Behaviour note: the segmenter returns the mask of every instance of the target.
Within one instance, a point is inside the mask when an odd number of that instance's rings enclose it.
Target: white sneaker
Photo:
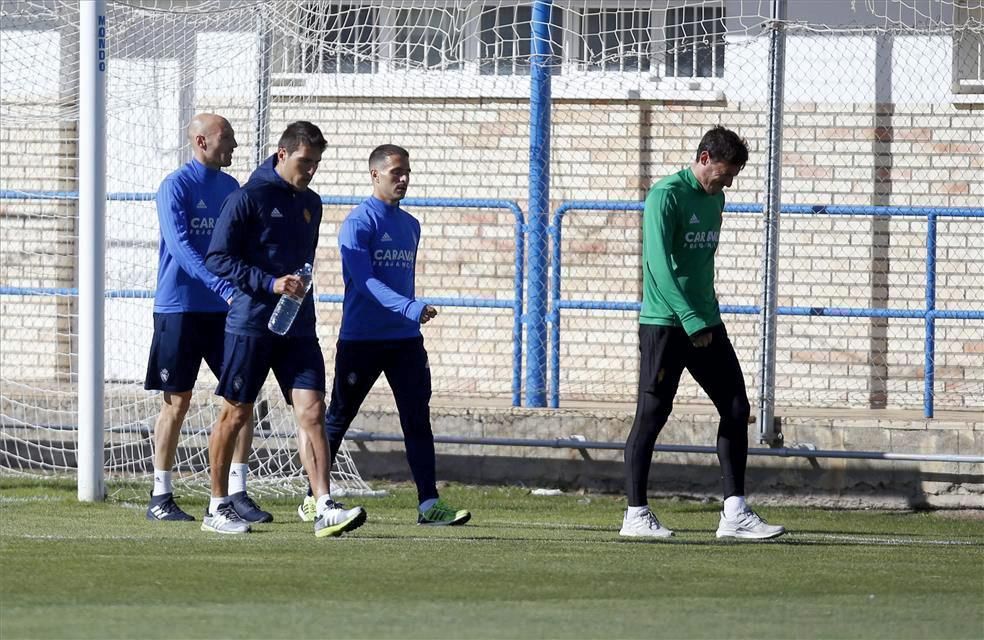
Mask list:
[[[640,516],[629,516],[628,510],[626,510],[619,535],[629,537],[669,538],[674,535],[672,531],[662,526],[651,510],[647,510],[646,513]]]
[[[219,506],[214,514],[209,514],[207,510],[201,526],[201,531],[208,531],[223,534],[244,534],[251,531],[250,525],[240,517],[234,509],[231,503],[227,503]]]
[[[341,503],[330,502],[326,511],[315,520],[314,528],[316,537],[329,537],[339,536],[346,532],[354,530],[364,524],[367,518],[367,513],[360,505],[351,509],[345,509]]]
[[[785,533],[785,528],[780,525],[770,525],[754,512],[749,509],[739,513],[735,518],[727,518],[722,510],[719,525],[716,534],[717,538],[730,537],[744,539],[767,539],[780,536]]]

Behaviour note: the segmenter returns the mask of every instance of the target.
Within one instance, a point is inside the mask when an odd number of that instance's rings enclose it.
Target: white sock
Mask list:
[[[319,517],[325,513],[329,508],[328,504],[333,502],[332,501],[330,494],[326,494],[317,498],[317,513]]]
[[[743,512],[748,510],[744,496],[732,496],[725,499],[723,512],[726,518],[733,518]]]
[[[157,496],[173,492],[171,476],[171,472],[169,471],[159,470],[155,468],[154,471],[154,482],[152,494],[153,496]]]
[[[650,508],[646,505],[640,506],[627,506],[627,516],[630,518],[636,518],[643,517],[649,512]]]
[[[420,503],[418,509],[421,514],[426,513],[430,509],[437,503],[438,499],[433,497],[432,499],[428,499]]]
[[[209,514],[214,515],[217,511],[218,507],[222,505],[230,502],[228,496],[217,497],[213,496],[210,499]]]
[[[232,463],[230,466],[229,478],[228,482],[230,495],[246,491],[246,482],[249,468],[247,463]]]

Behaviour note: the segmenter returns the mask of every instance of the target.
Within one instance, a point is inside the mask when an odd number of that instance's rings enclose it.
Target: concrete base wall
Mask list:
[[[746,487],[752,502],[806,504],[854,508],[873,507],[984,508],[984,464],[791,457],[749,456]],[[952,412],[929,421],[911,413],[884,411],[831,412],[821,415],[777,411],[788,447],[810,445],[819,450],[968,455],[984,455],[984,416],[977,412]],[[624,492],[622,451],[539,447],[438,444],[438,476],[441,480],[482,484],[507,484],[575,490],[582,489],[620,494]],[[583,436],[585,440],[624,443],[632,423],[635,409],[629,405],[581,407],[557,410],[545,410],[505,407],[468,407],[436,400],[431,415],[435,435],[495,438],[551,439]],[[721,499],[721,482],[715,455],[656,452],[650,476],[650,495]],[[713,446],[718,420],[711,406],[677,406],[657,444]],[[352,442],[348,448],[364,479],[410,480],[401,442]],[[364,408],[351,430],[385,434],[400,434],[399,421],[395,409],[379,399]],[[757,426],[749,425],[750,447],[756,448]]]
[[[431,408],[434,435],[473,438],[553,441],[578,436],[589,442],[611,443],[611,449],[586,449],[437,443],[439,480],[476,484],[502,484],[624,494],[622,447],[630,430],[635,411],[632,404],[569,403],[559,410],[519,408],[487,401],[435,397]],[[880,507],[937,507],[984,508],[984,464],[768,456],[750,455],[745,488],[754,503],[810,504],[855,508]],[[945,411],[928,420],[915,411],[778,409],[776,413],[785,436],[785,447],[835,451],[984,456],[984,413],[977,411]],[[65,395],[46,412],[17,410],[38,405],[37,399],[23,397],[21,403],[4,403],[3,411],[16,420],[0,429],[0,474],[7,470],[19,473],[57,469],[68,472],[75,466],[74,396]],[[369,396],[349,435],[348,450],[364,480],[410,480],[402,441],[359,441],[359,431],[400,437],[399,419],[387,387],[382,385]],[[650,495],[720,500],[720,473],[713,453],[656,453],[650,475]],[[107,461],[114,461],[114,472],[127,477],[149,473],[151,460],[150,432],[159,405],[154,401],[146,405],[132,432],[107,434]],[[714,446],[718,417],[709,404],[677,405],[657,444]],[[291,417],[280,406],[272,423],[261,427],[253,444],[257,447],[253,462],[274,456],[282,461],[269,467],[300,473]],[[187,424],[197,435],[184,437],[179,457],[183,471],[200,471],[206,461],[207,432],[215,417],[211,393],[204,389],[194,401],[203,413]],[[107,405],[134,406],[136,396],[107,397]],[[752,452],[757,448],[757,425],[748,425]],[[68,422],[57,429],[28,426],[32,424],[53,425]],[[264,427],[278,432],[276,437],[265,434]]]

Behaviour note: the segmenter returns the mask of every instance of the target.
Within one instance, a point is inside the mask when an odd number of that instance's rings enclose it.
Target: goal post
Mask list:
[[[109,480],[116,495],[131,498],[141,494],[153,472],[153,425],[161,407],[161,394],[142,390],[150,343],[159,235],[153,196],[162,178],[188,159],[184,132],[194,112],[215,111],[233,121],[241,144],[233,170],[242,183],[277,138],[267,125],[272,109],[268,92],[269,72],[258,61],[270,55],[269,35],[264,39],[262,3],[198,2],[12,1],[0,7],[0,76],[4,84],[2,137],[6,154],[44,158],[38,167],[9,159],[2,171],[2,296],[3,370],[0,379],[0,474],[29,477],[75,477],[79,501],[104,500]],[[305,479],[297,450],[293,412],[270,379],[256,402],[250,488],[258,496],[302,495]],[[180,493],[208,495],[208,435],[218,413],[212,373],[203,365],[178,442],[174,486]],[[331,472],[334,495],[371,493],[343,443]],[[239,61],[234,73],[215,74],[223,60]],[[322,344],[332,344],[329,324],[318,325]]]
[[[107,51],[106,0],[93,0],[80,3],[79,47],[80,51],[79,114],[79,233],[78,405],[78,426],[77,471],[78,497],[79,501],[102,501],[105,495],[104,474],[104,318],[106,176],[106,91]]]

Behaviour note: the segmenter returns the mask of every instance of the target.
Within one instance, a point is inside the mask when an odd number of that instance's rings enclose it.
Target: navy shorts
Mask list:
[[[176,313],[154,313],[154,331],[145,380],[145,389],[177,393],[189,391],[194,388],[203,358],[218,379],[223,361],[223,348],[225,336],[225,313],[180,312]]]
[[[288,405],[292,404],[291,389],[301,389],[325,392],[325,363],[317,337],[292,337],[275,335],[251,336],[225,333],[225,354],[216,394],[230,401],[245,403],[255,403],[268,374],[272,370]]]

